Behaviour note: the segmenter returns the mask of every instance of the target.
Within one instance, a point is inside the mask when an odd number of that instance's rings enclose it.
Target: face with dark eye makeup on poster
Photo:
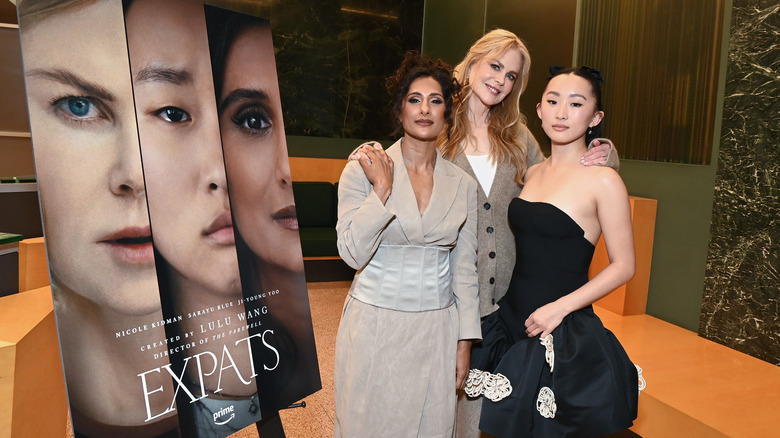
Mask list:
[[[227,54],[221,93],[219,97],[220,124],[227,168],[231,185],[231,196],[236,222],[248,246],[268,265],[274,269],[301,273],[303,268],[283,123],[270,26],[256,24],[243,28],[236,36]]]
[[[231,203],[236,229],[236,241],[244,296],[264,295],[262,302],[268,309],[266,327],[274,329],[275,340],[283,365],[258,377],[258,385],[263,393],[262,401],[267,408],[285,406],[321,388],[294,202],[270,23],[266,20],[234,12],[207,7],[206,11],[219,118]],[[249,310],[256,301],[246,306]]]

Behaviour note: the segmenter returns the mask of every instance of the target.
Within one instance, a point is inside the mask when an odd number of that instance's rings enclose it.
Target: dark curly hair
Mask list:
[[[451,117],[453,102],[453,97],[459,93],[461,87],[451,75],[452,70],[450,66],[440,59],[434,60],[424,57],[414,50],[406,53],[405,58],[395,73],[387,78],[386,86],[391,98],[390,118],[394,128],[393,135],[398,137],[402,132],[402,125],[399,119],[402,109],[404,100],[412,83],[417,79],[423,77],[431,77],[440,84],[445,102],[445,119],[448,137],[451,124]]]

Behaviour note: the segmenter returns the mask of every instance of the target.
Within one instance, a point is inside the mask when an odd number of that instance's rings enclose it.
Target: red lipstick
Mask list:
[[[143,264],[152,263],[154,259],[150,227],[148,226],[140,227],[128,227],[108,235],[101,239],[97,244],[107,247],[111,253],[113,257],[124,263],[131,264]]]

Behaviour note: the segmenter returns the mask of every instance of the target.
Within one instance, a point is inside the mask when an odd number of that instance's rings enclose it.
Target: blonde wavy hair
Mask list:
[[[520,110],[519,99],[525,89],[528,81],[531,62],[530,55],[523,41],[512,32],[502,29],[496,29],[487,33],[473,44],[462,61],[454,68],[454,77],[463,87],[460,94],[454,103],[452,113],[452,125],[448,135],[444,132],[438,138],[438,146],[442,155],[451,160],[462,152],[462,146],[467,140],[476,141],[470,125],[468,103],[472,95],[472,89],[468,79],[472,67],[486,57],[499,58],[510,50],[517,50],[521,53],[522,66],[511,92],[502,102],[491,107],[489,111],[488,130],[491,149],[491,158],[493,162],[500,163],[508,160],[518,169],[514,180],[521,185],[527,168],[527,146],[517,139],[526,119]]]

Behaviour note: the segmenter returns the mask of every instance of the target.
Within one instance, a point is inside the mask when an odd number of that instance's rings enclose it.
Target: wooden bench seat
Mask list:
[[[596,312],[605,324],[618,338],[634,362],[642,368],[648,387],[640,394],[639,417],[631,429],[644,438],[663,437],[764,437],[780,436],[776,414],[780,403],[780,367],[776,366],[703,338],[690,331],[647,315],[622,316],[595,305]]]
[[[0,297],[0,413],[0,437],[61,437],[66,433],[67,405],[51,292],[49,286]]]

